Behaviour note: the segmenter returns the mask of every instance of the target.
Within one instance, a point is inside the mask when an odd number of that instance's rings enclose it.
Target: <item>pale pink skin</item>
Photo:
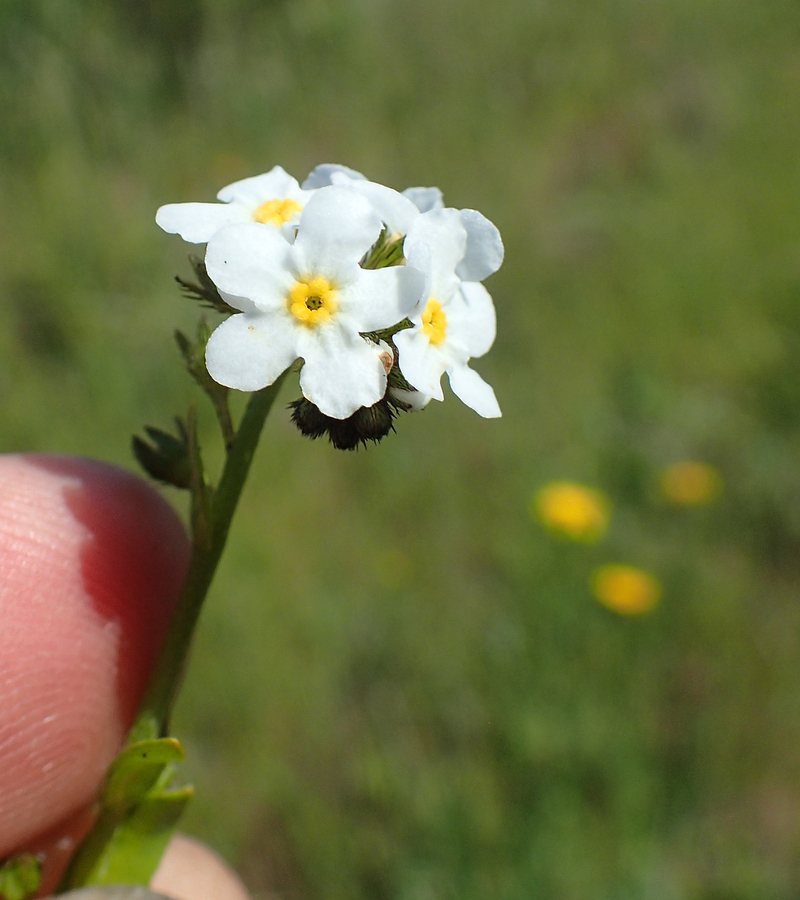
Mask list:
[[[188,542],[178,517],[156,491],[128,472],[82,458],[34,455],[0,457],[0,859],[20,849],[46,853],[44,890],[53,889],[76,841],[91,823],[92,805],[107,769],[130,727],[173,611],[188,562]],[[177,842],[171,853],[176,865],[161,867],[159,889],[189,900],[203,900],[203,892],[181,893],[178,873],[189,864],[197,871],[208,871],[209,894],[231,900],[245,895],[231,872],[219,881],[220,863],[204,850]]]

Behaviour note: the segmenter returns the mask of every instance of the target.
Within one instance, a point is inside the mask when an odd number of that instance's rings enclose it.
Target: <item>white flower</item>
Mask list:
[[[348,167],[337,164],[320,164],[313,169],[301,186],[305,189],[314,189],[332,185],[335,178],[341,177],[350,181],[367,181],[367,178],[361,173]]]
[[[202,203],[198,202],[170,204],[160,207],[156,215],[156,223],[168,233],[177,233],[187,241],[194,243],[206,243],[216,231],[228,224],[244,222],[256,222],[282,229],[296,223],[314,191],[301,189],[297,181],[279,166],[275,166],[270,172],[233,183],[220,190],[217,196],[222,203]]]
[[[323,164],[316,167],[303,182],[302,188],[309,190],[333,184],[351,187],[366,196],[390,231],[397,235],[407,235],[419,214],[445,208],[442,193],[438,187],[411,187],[404,190],[401,194],[383,185],[368,181],[363,174],[347,167],[335,164]],[[463,258],[455,273],[464,281],[476,282],[481,281],[497,270],[503,261],[504,251],[500,234],[496,227],[480,213],[471,209],[463,209],[458,212],[467,235],[467,243]]]
[[[476,282],[481,281],[497,270],[503,261],[504,249],[499,232],[495,226],[478,211],[470,209],[463,209],[459,211],[462,226],[466,229],[467,241],[463,259],[456,269],[456,274],[464,281]],[[421,213],[444,208],[442,193],[438,187],[411,187],[403,191],[403,196],[411,200]]]
[[[273,383],[298,357],[304,360],[299,382],[304,396],[329,417],[345,419],[360,407],[373,405],[384,396],[387,382],[382,348],[365,340],[360,334],[393,326],[409,314],[420,299],[424,277],[411,267],[398,266],[364,271],[358,263],[382,231],[380,220],[366,199],[350,189],[334,186],[316,191],[301,216],[294,244],[288,243],[279,232],[253,223],[232,224],[215,233],[208,243],[206,262],[208,273],[228,302],[243,313],[231,316],[216,329],[207,344],[207,370],[218,383],[244,391],[254,391]]]
[[[498,270],[503,262],[504,250],[500,234],[496,226],[479,212],[471,209],[461,209],[459,213],[461,222],[466,232],[466,246],[463,258],[456,268],[456,274],[463,282],[479,282]]]
[[[406,189],[402,192],[404,196],[411,200],[420,212],[426,212],[433,209],[444,208],[444,203],[442,193],[440,189],[436,187],[411,187]]]
[[[367,180],[365,176],[347,167],[334,164],[323,164],[316,167],[303,182],[303,189],[311,190],[330,185],[336,185],[353,189],[368,199],[383,223],[394,236],[406,236],[412,223],[420,213],[418,206],[408,197],[384,185]]]
[[[477,279],[497,270],[502,260],[502,243],[496,228],[480,214],[470,210],[435,209],[417,216],[403,244],[408,265],[426,273],[426,282],[420,304],[410,317],[413,327],[395,334],[394,341],[399,353],[399,367],[406,380],[419,391],[437,400],[442,400],[441,375],[447,372],[452,390],[464,402],[484,417],[499,417],[501,413],[493,390],[468,364],[470,358],[484,355],[494,341],[496,329],[495,313],[490,295]]]

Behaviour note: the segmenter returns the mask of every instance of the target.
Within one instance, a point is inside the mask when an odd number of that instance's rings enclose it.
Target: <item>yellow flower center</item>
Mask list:
[[[269,224],[279,227],[291,220],[302,208],[297,202],[291,199],[284,199],[282,200],[274,199],[265,202],[255,210],[253,217],[254,221],[264,224]]]
[[[442,343],[446,337],[447,321],[446,315],[443,311],[440,303],[435,298],[430,298],[425,310],[422,315],[422,329],[428,338],[431,344],[438,345]]]
[[[337,308],[336,291],[329,281],[321,276],[305,281],[299,281],[291,288],[287,300],[290,311],[298,321],[311,328],[330,322]]]

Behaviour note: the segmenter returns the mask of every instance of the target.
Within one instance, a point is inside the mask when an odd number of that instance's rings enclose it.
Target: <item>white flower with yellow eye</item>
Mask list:
[[[168,233],[178,233],[186,242],[205,243],[223,226],[235,223],[259,223],[283,230],[287,238],[293,238],[293,228],[314,191],[301,189],[296,180],[279,166],[275,166],[270,172],[233,183],[220,190],[217,196],[222,203],[193,202],[168,204],[159,208],[156,215],[156,223]]]
[[[359,192],[333,185],[316,191],[301,215],[294,244],[288,243],[278,231],[253,223],[232,224],[216,232],[207,243],[206,266],[209,275],[230,305],[243,311],[230,317],[215,330],[207,344],[206,359],[209,375],[221,385],[252,392],[273,383],[298,357],[304,360],[299,383],[304,396],[330,418],[343,419],[383,398],[388,380],[381,354],[360,334],[388,328],[403,320],[418,305],[425,277],[412,267],[396,266],[373,270],[361,269],[359,262],[381,233],[382,223],[368,201]]]
[[[503,257],[502,243],[496,227],[476,211],[435,208],[416,217],[404,242],[407,265],[425,273],[426,279],[420,304],[410,317],[413,327],[395,334],[394,341],[399,353],[399,367],[404,377],[414,388],[433,399],[442,400],[441,375],[447,372],[452,390],[464,402],[484,417],[499,417],[501,412],[493,390],[468,364],[470,358],[479,357],[488,351],[494,341],[496,330],[495,312],[490,295],[479,281],[498,269]]]

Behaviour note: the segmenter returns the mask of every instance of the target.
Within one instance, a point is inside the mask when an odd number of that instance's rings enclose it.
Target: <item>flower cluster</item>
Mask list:
[[[446,208],[437,188],[411,188],[399,193],[341,165],[319,165],[301,185],[278,165],[268,173],[231,184],[217,194],[221,203],[178,203],[160,207],[155,220],[163,229],[193,243],[206,243],[205,271],[232,313],[210,336],[206,350],[207,372],[222,386],[253,392],[269,385],[298,360],[302,362],[300,386],[304,399],[293,404],[295,423],[312,438],[327,433],[335,445],[349,448],[387,434],[398,411],[420,409],[431,399],[443,400],[441,377],[446,372],[453,392],[484,418],[501,415],[493,389],[468,365],[471,358],[485,355],[494,341],[496,327],[493,301],[481,282],[502,265],[503,245],[497,228],[477,211]]]

